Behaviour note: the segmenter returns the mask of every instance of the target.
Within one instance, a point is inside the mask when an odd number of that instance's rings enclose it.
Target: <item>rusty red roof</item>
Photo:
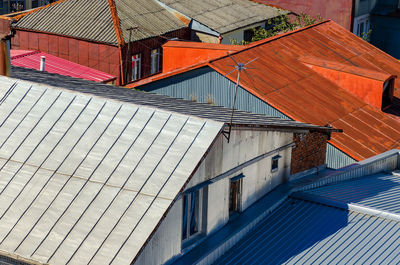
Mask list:
[[[45,53],[39,51],[21,50],[10,50],[11,62],[12,66],[18,66],[33,69],[40,70],[40,61],[42,56],[46,57],[45,58],[45,71],[52,73],[79,78],[97,82],[104,83],[110,82],[116,79],[116,76],[111,75],[89,67],[85,66]]]
[[[293,119],[298,121],[321,125],[330,124],[335,127],[343,129],[344,133],[334,133],[330,141],[335,146],[357,160],[361,160],[391,149],[400,147],[400,112],[396,112],[399,108],[400,82],[395,82],[395,97],[392,108],[386,113],[372,106],[315,71],[306,66],[303,59],[312,57],[334,63],[328,64],[329,67],[342,67],[344,71],[357,72],[367,78],[386,80],[391,77],[400,76],[400,62],[344,29],[333,21],[326,21],[316,25],[278,36],[273,38],[260,41],[241,51],[234,53],[235,61],[246,62],[258,57],[258,59],[250,64],[253,69],[248,70],[252,78],[245,75],[241,75],[241,85],[247,90]],[[225,57],[209,62],[210,66],[222,74],[228,73],[233,68],[227,65],[232,64],[231,58]],[[228,76],[231,80],[236,81],[236,72]]]

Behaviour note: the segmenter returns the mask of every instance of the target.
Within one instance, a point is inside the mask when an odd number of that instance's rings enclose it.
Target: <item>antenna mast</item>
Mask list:
[[[258,58],[253,59],[250,61],[244,64],[236,61],[235,59],[228,54],[229,58],[231,58],[235,64],[233,70],[224,75],[225,77],[233,72],[237,70],[238,72],[237,81],[236,81],[234,98],[233,102],[232,109],[229,126],[229,129],[226,136],[227,140],[229,144],[232,127],[236,101],[237,97],[237,93],[240,80],[241,72],[244,71],[251,79],[251,77],[246,70],[247,69],[253,69],[255,68],[250,68],[245,66],[247,65],[254,61],[258,59]]]

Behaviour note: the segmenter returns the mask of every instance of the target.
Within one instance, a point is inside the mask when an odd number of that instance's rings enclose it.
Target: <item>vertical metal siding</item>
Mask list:
[[[208,67],[197,69],[169,78],[164,79],[141,86],[139,89],[144,91],[171,96],[172,97],[194,100],[201,102],[212,102],[213,104],[231,108],[234,96],[235,83]],[[291,119],[279,111],[250,93],[241,87],[239,86],[236,104],[236,108],[245,111],[291,120]]]
[[[358,162],[346,154],[329,143],[327,144],[326,155],[326,162],[328,167],[335,169],[337,169]]]
[[[219,73],[208,67],[204,67],[167,78],[138,87],[141,90],[169,96],[177,98],[181,98],[191,100],[195,100],[199,102],[207,102],[226,107],[231,108],[234,96],[235,83],[225,77]],[[236,108],[241,110],[259,114],[264,114],[273,117],[278,117],[289,120],[293,120],[292,119],[262,100],[253,95],[246,90],[239,86],[236,104]],[[326,162],[328,167],[336,169],[358,162],[329,143],[327,143]]]

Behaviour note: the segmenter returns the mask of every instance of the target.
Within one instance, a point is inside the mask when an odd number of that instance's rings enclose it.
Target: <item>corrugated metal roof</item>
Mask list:
[[[120,101],[149,106],[193,116],[199,117],[225,123],[229,123],[231,115],[231,110],[223,107],[215,106],[209,104],[201,103],[138,91],[120,87],[96,83],[80,79],[76,79],[51,73],[35,71],[35,70],[17,67],[12,67],[12,76],[19,79],[46,84],[67,89],[113,99]],[[233,124],[239,126],[247,126],[262,127],[284,129],[291,131],[296,130],[317,130],[331,132],[333,129],[322,126],[318,126],[283,119],[268,117],[264,115],[255,114],[242,111],[235,111],[233,120]]]
[[[328,124],[345,131],[341,134],[334,134],[329,142],[355,159],[361,160],[400,146],[400,112],[396,114],[396,104],[400,95],[400,82],[395,82],[395,98],[392,108],[385,111],[395,115],[388,114],[369,105],[354,95],[310,69],[301,62],[301,58],[305,56],[311,56],[346,65],[358,67],[377,72],[400,76],[400,62],[393,58],[331,21],[327,21],[310,27],[255,43],[248,48],[234,54],[236,61],[247,62],[257,57],[248,71],[252,77],[252,80],[246,75],[241,75],[241,86],[291,118],[298,121],[321,125]],[[210,62],[210,66],[223,75],[231,71],[232,60],[227,57]],[[236,81],[236,72],[228,76],[232,81]]]
[[[164,110],[127,103],[37,84],[0,77],[0,236],[0,249],[30,259],[53,264],[65,264],[69,262],[76,264],[130,264],[162,218],[223,126],[220,122],[169,112]]]
[[[399,194],[400,186],[400,172],[394,172],[392,173],[382,173],[364,177],[348,181],[344,181],[339,183],[325,186],[307,191],[303,192],[307,194],[320,197],[324,199],[349,204],[355,204],[365,206],[379,210],[400,214],[400,198]]]
[[[23,67],[33,69],[40,70],[40,65],[41,57],[45,55],[45,71],[52,73],[90,80],[92,81],[105,83],[116,79],[116,76],[111,75],[86,66],[80,65],[64,59],[45,53],[38,51],[16,50],[11,50],[10,54],[11,56],[11,64],[15,66]]]
[[[367,264],[398,264],[400,260],[400,251],[398,241],[400,237],[400,223],[398,222],[379,218],[361,213],[354,212],[296,199],[291,198],[282,204],[258,225],[245,237],[214,264]]]
[[[273,7],[257,3],[247,0],[221,0],[215,1],[204,0],[200,1],[192,0],[159,0],[169,7],[189,17],[222,34],[259,22],[288,13],[290,12]]]
[[[37,10],[22,17],[14,25],[15,28],[26,29],[37,31],[47,32],[100,42],[112,44],[118,44],[108,1],[106,0],[66,0]],[[164,34],[178,29],[186,27],[182,22],[160,6],[153,0],[138,0],[134,1],[120,0],[115,0],[115,2],[122,32],[125,42],[129,42],[129,28],[137,28],[132,33],[131,41],[135,41]]]

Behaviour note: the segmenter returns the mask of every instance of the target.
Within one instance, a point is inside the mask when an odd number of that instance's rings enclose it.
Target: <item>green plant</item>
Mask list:
[[[268,20],[267,24],[267,28],[252,28],[253,36],[251,42],[253,42],[267,38],[275,36],[282,33],[291,31],[296,29],[314,24],[323,20],[319,14],[316,18],[310,17],[312,16],[302,13],[294,18],[294,19],[289,17],[287,14]],[[239,42],[235,39],[231,39],[231,45],[245,45],[249,43],[249,42],[241,41]]]
[[[371,29],[367,32],[363,32],[358,36],[360,37],[364,40],[368,42],[370,42],[371,32],[372,34],[372,29]]]

